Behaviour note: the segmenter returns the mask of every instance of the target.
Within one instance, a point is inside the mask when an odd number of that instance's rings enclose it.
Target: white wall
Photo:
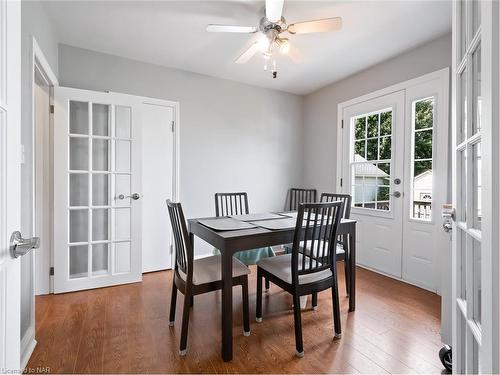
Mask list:
[[[283,209],[287,189],[302,183],[302,152],[303,98],[295,95],[154,65],[64,45],[59,45],[59,75],[60,85],[93,90],[106,90],[170,100],[180,102],[180,198],[187,217],[214,215],[214,193],[229,191],[248,191],[250,210],[254,212]],[[208,252],[209,248],[205,247],[204,252]]]
[[[389,86],[407,80],[432,72],[451,65],[452,52],[451,33],[437,39],[340,81],[334,83],[306,96],[304,106],[304,139],[305,143],[304,154],[304,183],[310,186],[315,187],[320,191],[335,191],[337,130],[337,104]]]

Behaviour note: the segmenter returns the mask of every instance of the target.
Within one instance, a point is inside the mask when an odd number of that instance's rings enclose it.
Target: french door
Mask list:
[[[57,293],[140,281],[142,276],[141,261],[141,188],[140,111],[140,101],[135,97],[122,94],[98,92],[59,87],[55,87],[54,95],[54,292]]]
[[[453,179],[453,203],[456,211],[453,240],[453,370],[457,373],[499,373],[499,330],[498,326],[499,274],[498,246],[499,242],[499,129],[499,87],[500,15],[498,1],[458,1],[453,3]]]
[[[449,73],[446,69],[341,105],[343,122],[342,137],[342,190],[353,195],[351,214],[358,221],[359,239],[357,260],[361,265],[434,291],[439,291],[441,282],[438,264],[444,256],[442,250],[450,247],[449,236],[444,235],[438,208],[446,202],[447,184],[448,94]]]

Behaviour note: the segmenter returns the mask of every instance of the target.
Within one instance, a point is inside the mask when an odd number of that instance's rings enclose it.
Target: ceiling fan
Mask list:
[[[291,50],[290,40],[281,35],[286,32],[292,35],[336,31],[342,28],[342,18],[338,17],[315,20],[305,21],[288,24],[282,15],[284,0],[266,0],[265,7],[265,15],[260,21],[258,26],[242,26],[211,24],[207,25],[206,32],[242,33],[253,34],[259,32],[261,33],[261,38],[251,44],[249,48],[242,53],[234,62],[238,64],[243,64],[250,60],[258,51],[262,53],[264,60],[264,70],[271,71],[273,78],[277,77],[276,59],[274,58],[273,53],[277,48],[282,54],[289,55]]]

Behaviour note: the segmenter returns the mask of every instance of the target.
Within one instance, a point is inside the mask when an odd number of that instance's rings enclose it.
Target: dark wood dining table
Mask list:
[[[231,361],[233,356],[232,329],[233,325],[232,280],[232,257],[236,252],[246,250],[292,243],[294,235],[295,228],[272,230],[259,227],[254,228],[223,231],[217,231],[202,224],[198,221],[212,218],[197,218],[188,220],[189,231],[192,243],[195,235],[218,249],[221,254],[221,267],[223,284],[222,293],[222,357],[224,361]],[[350,272],[349,293],[349,311],[355,311],[355,294],[356,288],[355,284],[356,242],[356,220],[342,219],[337,234],[348,236],[348,260]]]

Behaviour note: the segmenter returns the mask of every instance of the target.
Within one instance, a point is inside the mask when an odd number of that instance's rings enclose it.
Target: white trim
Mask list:
[[[25,337],[21,340],[21,369],[25,369],[32,354],[37,344],[35,337],[35,330],[33,325],[26,333]]]
[[[44,78],[51,91],[53,87],[59,85],[58,80],[35,37],[32,37],[30,70],[31,78],[29,90],[31,94],[31,129],[33,137],[32,140],[32,160],[33,172],[32,170],[33,182],[32,190],[33,200],[32,214],[33,220],[33,228],[37,227],[36,222],[35,179],[36,173],[35,166],[36,146],[40,140],[36,138],[37,134],[35,130],[35,70],[38,70]],[[46,276],[46,282],[44,282],[42,287],[38,287],[39,294],[44,294],[51,293],[53,290],[51,283],[51,278],[49,272],[53,262],[53,257],[52,246],[53,242],[52,233],[52,209],[47,216],[51,218],[50,233],[48,242],[49,246],[49,256],[48,267],[42,270],[38,269],[38,272],[43,272]],[[50,116],[50,128],[49,133],[52,129],[52,116]],[[36,261],[33,265],[33,271],[36,272]],[[52,161],[49,159],[50,169],[52,169]],[[52,91],[50,94],[50,101],[52,104]],[[42,171],[45,173],[51,173],[51,171]],[[52,139],[51,133],[48,139]],[[50,191],[50,186],[48,186],[48,191]],[[50,144],[46,146],[51,147]]]

